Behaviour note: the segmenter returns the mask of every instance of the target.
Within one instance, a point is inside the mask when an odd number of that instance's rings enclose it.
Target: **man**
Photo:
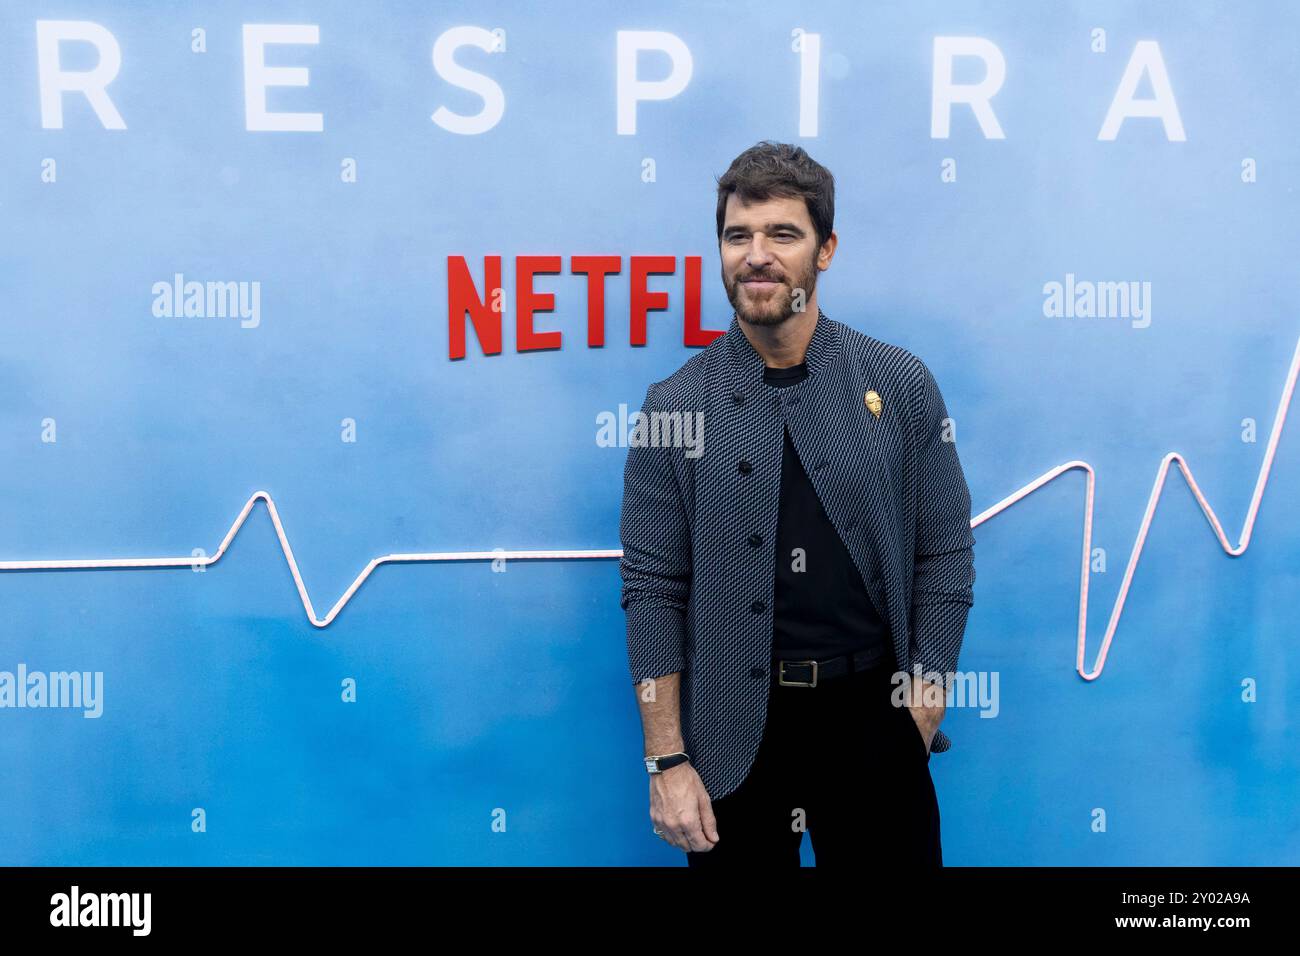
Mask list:
[[[647,392],[642,412],[648,440],[630,442],[620,529],[629,662],[642,717],[654,832],[686,853],[689,866],[798,865],[801,834],[809,832],[818,864],[942,866],[938,807],[928,757],[951,743],[940,730],[947,676],[955,671],[975,579],[969,497],[940,390],[919,357],[830,319],[818,306],[816,282],[835,254],[833,177],[801,148],[764,141],[742,153],[718,181],[717,223],[724,288],[735,311],[728,331]],[[663,428],[701,412],[704,450],[663,439]]]

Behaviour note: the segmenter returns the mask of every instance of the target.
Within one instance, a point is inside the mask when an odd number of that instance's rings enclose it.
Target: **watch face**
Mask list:
[[[661,773],[689,759],[681,754],[673,754],[665,756],[649,757],[645,759],[647,770],[651,773]]]

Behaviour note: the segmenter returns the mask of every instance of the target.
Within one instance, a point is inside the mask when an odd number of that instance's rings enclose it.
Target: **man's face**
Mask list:
[[[801,198],[773,198],[745,206],[734,193],[728,197],[720,246],[722,277],[728,298],[740,319],[759,325],[779,325],[796,312],[805,310],[816,284],[820,251],[805,201]]]

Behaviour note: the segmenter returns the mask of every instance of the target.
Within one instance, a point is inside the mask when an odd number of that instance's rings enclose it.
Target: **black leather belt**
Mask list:
[[[818,686],[819,682],[879,666],[887,660],[891,649],[882,645],[862,651],[825,660],[774,660],[772,670],[773,682],[780,686],[812,688]]]

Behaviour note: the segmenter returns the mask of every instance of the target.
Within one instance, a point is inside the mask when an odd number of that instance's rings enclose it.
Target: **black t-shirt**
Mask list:
[[[856,565],[824,509],[794,447],[787,426],[785,430],[776,552],[773,656],[779,659],[826,659],[880,645],[892,654],[888,627],[872,601]],[[765,368],[764,383],[776,387],[789,387],[807,378],[806,362],[789,368]]]

